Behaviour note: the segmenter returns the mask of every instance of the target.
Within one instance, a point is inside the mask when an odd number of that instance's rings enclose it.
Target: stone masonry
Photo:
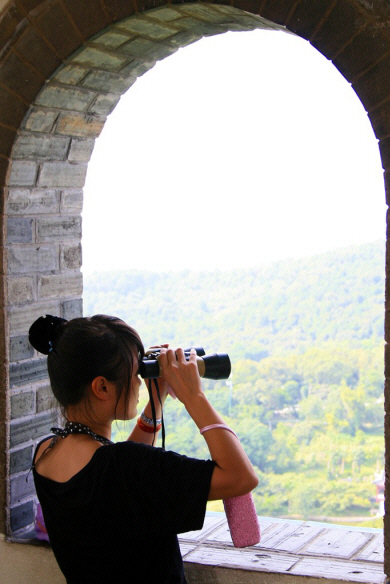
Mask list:
[[[68,319],[82,314],[81,231],[82,190],[95,140],[103,127],[106,118],[118,102],[122,93],[159,60],[207,34],[214,34],[230,30],[250,30],[261,27],[278,28],[263,19],[225,6],[216,7],[188,6],[161,8],[145,15],[133,16],[112,25],[88,42],[59,68],[37,96],[24,119],[14,145],[7,192],[7,279],[9,303],[8,317],[10,346],[9,365],[10,426],[9,529],[14,535],[32,525],[35,509],[33,480],[26,481],[32,447],[41,437],[47,435],[55,417],[48,384],[45,358],[33,353],[27,339],[28,327],[39,314],[52,313]]]
[[[31,527],[36,506],[32,481],[26,482],[32,451],[37,441],[48,432],[55,415],[47,379],[45,358],[33,352],[27,338],[28,327],[38,315],[51,313],[67,318],[82,315],[81,238],[82,191],[91,153],[107,117],[117,104],[122,94],[158,61],[204,36],[260,28],[286,29],[306,39],[332,62],[352,85],[367,111],[379,143],[383,166],[387,201],[390,197],[390,8],[388,0],[234,0],[227,4],[220,0],[210,3],[167,3],[162,0],[32,0],[9,0],[0,13],[0,183],[2,232],[0,318],[0,506],[4,511],[0,516],[0,533],[19,534]],[[390,515],[385,515],[386,572],[390,574]],[[386,411],[389,412],[390,350],[386,345]],[[390,444],[390,427],[387,417],[385,427],[386,445]],[[390,340],[390,319],[386,319],[386,341]],[[386,469],[390,468],[390,449],[386,448]],[[259,66],[266,55],[259,55]],[[388,498],[390,485],[388,481],[386,487]],[[387,300],[386,317],[390,308]]]

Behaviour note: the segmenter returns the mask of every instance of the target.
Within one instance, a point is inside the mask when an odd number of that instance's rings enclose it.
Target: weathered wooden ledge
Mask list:
[[[221,513],[208,513],[202,530],[179,535],[180,546],[184,559],[188,584],[345,584],[351,582],[370,584],[383,584],[385,580],[383,569],[383,533],[382,529],[349,527],[322,523],[287,520],[259,517],[262,534],[261,542],[255,546],[243,549],[233,548],[225,516]],[[57,565],[49,545],[40,543],[35,539],[34,533],[30,532],[10,541],[0,534],[0,584],[64,584],[64,579]]]
[[[368,584],[381,584],[385,582],[383,567],[383,529],[359,528],[312,522],[284,520],[259,517],[262,534],[261,542],[255,546],[243,549],[234,549],[224,513],[213,513],[206,516],[204,528],[200,531],[186,533],[179,536],[180,545],[184,560],[189,584],[211,583],[258,584],[274,584],[278,583],[293,584],[305,583],[342,584],[346,582],[358,582]]]

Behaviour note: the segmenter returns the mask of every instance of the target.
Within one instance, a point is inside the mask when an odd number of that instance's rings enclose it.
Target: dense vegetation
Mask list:
[[[371,481],[383,462],[383,343],[384,243],[378,242],[299,260],[278,262],[266,267],[226,272],[176,272],[172,273],[112,272],[85,277],[84,314],[103,312],[115,314],[125,319],[139,331],[146,345],[164,342],[181,345],[203,345],[207,351],[228,352],[232,360],[232,377],[226,382],[203,381],[209,398],[239,435],[252,462],[258,470],[260,483],[254,495],[258,514],[280,516],[327,517],[368,516],[375,505],[372,500],[376,490]],[[165,411],[167,447],[189,455],[207,457],[203,440],[178,401],[168,400]]]

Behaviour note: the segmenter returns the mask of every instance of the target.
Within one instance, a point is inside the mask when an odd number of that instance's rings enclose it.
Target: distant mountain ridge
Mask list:
[[[106,313],[118,315],[136,328],[147,345],[165,342],[182,345],[203,344],[207,350],[228,352],[236,358],[250,358],[257,361],[268,355],[302,351],[314,344],[333,342],[349,343],[358,346],[383,339],[385,256],[385,242],[380,241],[333,251],[307,258],[279,261],[267,266],[250,269],[236,269],[229,271],[194,272],[190,270],[166,273],[144,272],[139,270],[106,272],[84,276],[84,314]]]

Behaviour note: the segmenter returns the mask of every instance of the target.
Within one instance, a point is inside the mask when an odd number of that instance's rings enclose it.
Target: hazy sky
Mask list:
[[[385,238],[384,186],[378,146],[369,121],[357,96],[335,67],[305,41],[290,34],[262,30],[253,32],[229,33],[202,40],[177,52],[157,65],[137,81],[124,96],[108,120],[94,150],[87,177],[83,218],[83,271],[141,268],[152,270],[229,268],[256,266],[276,259],[303,256],[353,244]]]

